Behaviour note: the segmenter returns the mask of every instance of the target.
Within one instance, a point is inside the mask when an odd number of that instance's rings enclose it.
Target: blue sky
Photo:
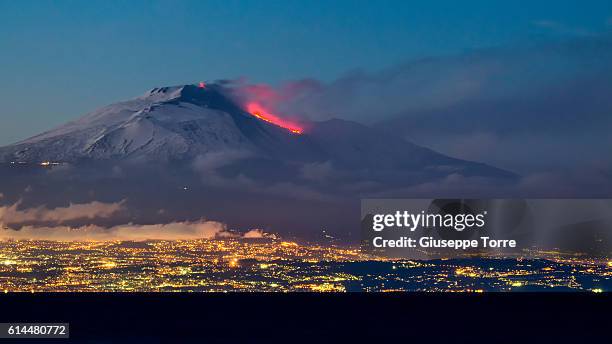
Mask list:
[[[356,68],[377,71],[401,63],[425,57],[460,54],[477,49],[502,47],[591,35],[610,30],[612,26],[612,4],[608,1],[377,1],[41,1],[0,1],[0,144],[7,144],[50,128],[106,104],[138,95],[155,86],[189,83],[207,79],[246,77],[257,82],[275,83],[307,77],[331,81]]]

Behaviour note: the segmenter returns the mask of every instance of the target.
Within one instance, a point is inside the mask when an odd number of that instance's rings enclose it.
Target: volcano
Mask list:
[[[420,146],[392,133],[353,122],[335,119],[319,122],[291,122],[258,108],[235,101],[232,92],[219,83],[205,84],[155,88],[136,98],[104,107],[65,125],[0,149],[0,191],[4,196],[0,201],[26,208],[39,207],[51,208],[90,202],[122,202],[122,212],[95,224],[107,226],[128,223],[149,224],[196,220],[204,218],[223,222],[233,228],[264,228],[281,234],[298,233],[302,236],[312,235],[314,228],[325,228],[327,234],[341,237],[359,227],[359,197],[412,197],[411,190],[424,190],[419,185],[445,185],[450,178],[453,182],[471,179],[493,181],[494,185],[516,181],[515,174],[487,165],[453,158]],[[74,225],[88,224],[91,220],[84,218]]]
[[[47,161],[74,163],[89,160],[122,160],[154,162],[186,161],[211,152],[223,150],[245,150],[262,153],[271,153],[274,144],[290,150],[308,149],[304,139],[293,137],[284,129],[268,121],[264,121],[249,113],[223,95],[221,87],[214,85],[204,87],[186,85],[184,86],[154,88],[138,98],[106,106],[75,121],[0,150],[0,160],[4,161],[33,163]]]
[[[244,107],[233,101],[224,88],[216,83],[205,86],[191,85],[155,88],[136,98],[104,107],[70,123],[17,143],[0,149],[0,162],[13,162],[34,164],[48,162],[77,164],[92,161],[121,161],[159,163],[188,163],[197,158],[218,152],[235,151],[248,152],[248,156],[299,163],[330,163],[340,168],[403,172],[427,171],[431,177],[454,173],[471,176],[512,177],[511,173],[482,164],[452,158],[414,144],[399,137],[354,122],[339,120],[306,123],[307,130],[293,126],[285,126],[263,117],[261,109],[250,104]]]

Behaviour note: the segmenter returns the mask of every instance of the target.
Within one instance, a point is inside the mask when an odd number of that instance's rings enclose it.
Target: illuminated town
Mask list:
[[[204,292],[288,292],[299,291],[322,292],[362,292],[416,291],[437,292],[538,291],[565,291],[608,292],[612,290],[612,260],[587,258],[583,256],[563,254],[553,251],[525,251],[525,257],[513,257],[437,259],[423,261],[382,259],[362,254],[358,248],[297,243],[270,239],[234,239],[210,240],[127,242],[75,242],[15,240],[0,241],[0,291],[7,292],[165,292],[183,291]]]

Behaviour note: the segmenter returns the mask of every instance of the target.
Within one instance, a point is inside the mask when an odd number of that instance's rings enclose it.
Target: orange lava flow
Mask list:
[[[283,128],[293,133],[298,134],[302,134],[304,129],[294,124],[280,118],[266,111],[262,106],[257,103],[252,102],[247,104],[247,111],[252,115],[257,118],[267,122]]]

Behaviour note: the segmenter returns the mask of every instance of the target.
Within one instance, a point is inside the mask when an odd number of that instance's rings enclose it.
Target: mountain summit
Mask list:
[[[246,112],[223,94],[221,87],[214,85],[203,87],[186,85],[184,86],[154,88],[140,97],[107,106],[93,112],[75,121],[7,147],[0,149],[0,160],[34,163],[43,161],[74,162],[82,160],[118,159],[157,162],[165,162],[175,160],[187,160],[209,152],[221,150],[255,150],[264,138],[286,141],[300,141],[295,135],[257,118]]]

